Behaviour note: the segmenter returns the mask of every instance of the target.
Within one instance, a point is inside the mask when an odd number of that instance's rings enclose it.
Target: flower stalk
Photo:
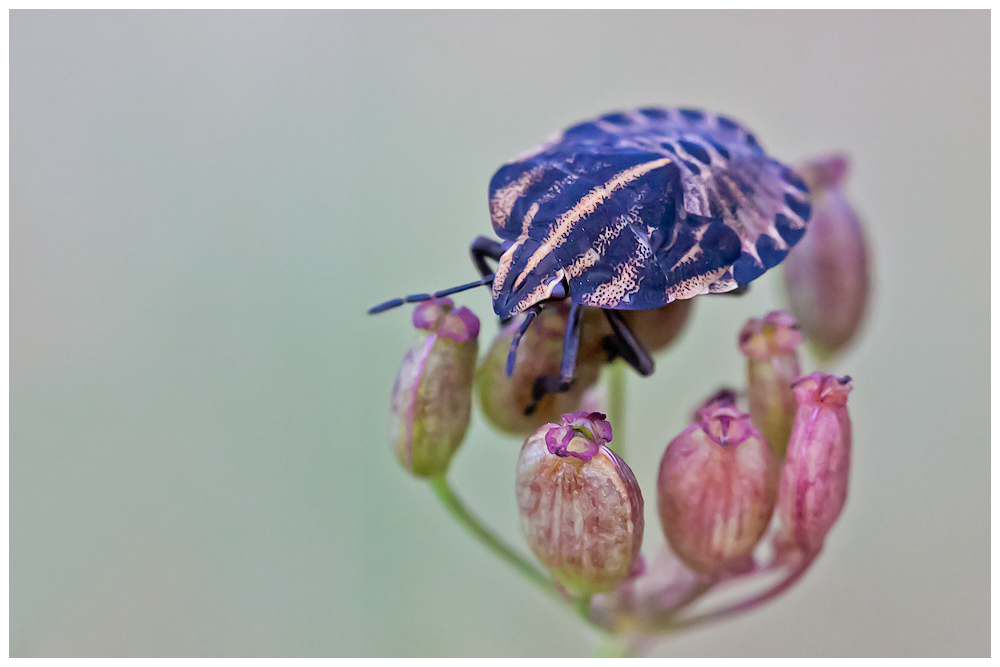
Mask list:
[[[444,474],[427,480],[439,500],[453,518],[476,539],[501,560],[505,561],[529,581],[552,598],[562,602],[563,598],[554,587],[551,578],[544,574],[520,555],[467,510],[465,506],[452,489]]]
[[[625,430],[626,378],[624,361],[614,360],[607,369],[608,379],[608,413],[610,423],[615,424],[615,440],[613,446],[609,445],[616,454],[622,458],[626,456]]]
[[[581,596],[574,599],[568,599],[564,590],[557,586],[552,578],[545,574],[522,556],[499,536],[487,527],[467,509],[465,505],[455,493],[447,479],[445,474],[426,479],[438,499],[453,519],[464,529],[498,558],[512,567],[515,571],[561,606],[568,606],[588,624],[607,633],[607,628],[595,622],[590,616],[590,596]]]

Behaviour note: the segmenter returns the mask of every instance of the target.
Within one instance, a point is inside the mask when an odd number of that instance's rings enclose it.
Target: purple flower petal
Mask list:
[[[413,312],[412,318],[413,326],[418,329],[429,331],[434,331],[439,322],[454,306],[453,301],[447,298],[441,298],[420,303],[416,307]]]
[[[570,426],[560,426],[550,425],[550,429],[545,434],[545,443],[549,452],[560,457],[574,457],[587,462],[594,457],[600,449],[600,444],[577,428]]]
[[[612,440],[612,429],[610,423],[606,421],[606,415],[599,412],[576,412],[563,415],[562,421],[563,425],[585,433],[598,445],[604,445]]]

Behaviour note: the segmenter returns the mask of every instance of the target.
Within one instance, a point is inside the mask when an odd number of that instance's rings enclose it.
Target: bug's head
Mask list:
[[[508,319],[524,311],[531,306],[551,298],[565,298],[569,293],[564,271],[549,247],[529,238],[523,238],[516,241],[506,250],[500,259],[493,282],[492,295],[494,310],[501,319]]]

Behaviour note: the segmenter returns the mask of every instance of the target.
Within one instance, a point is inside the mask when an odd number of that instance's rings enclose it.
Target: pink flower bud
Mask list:
[[[807,185],[810,192],[814,193],[842,185],[845,178],[848,166],[848,158],[842,154],[833,154],[815,159],[798,168],[797,171]]]
[[[645,346],[649,352],[654,353],[663,349],[673,342],[683,329],[689,317],[690,311],[695,299],[680,299],[661,307],[649,310],[635,310],[623,311],[623,316],[634,334]]]
[[[734,407],[740,410],[744,407],[745,402],[745,396],[741,396],[738,392],[731,388],[727,387],[722,387],[717,392],[706,399],[703,402],[692,414],[691,422],[700,422],[704,419],[706,415],[711,415],[719,407]]]
[[[522,531],[531,550],[567,590],[586,595],[613,590],[638,571],[643,528],[643,500],[635,478],[628,466],[605,445],[612,437],[610,425],[602,413],[580,413],[563,415],[560,424],[547,424],[527,438],[521,450],[516,469],[516,492]]]
[[[801,379],[793,388],[799,405],[780,482],[777,509],[782,526],[775,537],[775,546],[781,554],[815,555],[821,548],[825,537],[843,509],[846,500],[851,452],[851,424],[846,405],[848,393],[852,390],[849,377],[840,378],[817,372]]]
[[[819,354],[830,357],[846,346],[859,328],[865,314],[869,291],[869,269],[868,248],[861,222],[840,185],[846,169],[846,159],[841,155],[810,163],[799,171],[810,185],[812,195],[812,216],[805,235],[791,251],[783,263],[783,272],[791,309],[808,339],[814,343]]]
[[[669,444],[661,461],[658,478],[658,507],[662,526],[670,546],[682,561],[693,570],[710,575],[743,566],[767,528],[775,504],[778,465],[760,432],[754,427],[748,414],[741,412],[724,397],[720,400],[707,402],[699,411],[701,419],[690,426]]]
[[[582,313],[581,338],[573,384],[568,392],[547,394],[540,400],[533,414],[526,415],[525,410],[533,402],[532,392],[537,378],[544,375],[559,377],[563,341],[569,310],[567,303],[549,305],[536,317],[522,337],[518,346],[513,374],[508,376],[506,372],[507,360],[513,337],[523,321],[523,317],[517,317],[499,332],[477,371],[476,383],[483,412],[490,423],[503,432],[520,435],[529,434],[547,422],[559,421],[561,415],[578,409],[583,393],[598,381],[601,365],[607,362],[607,354],[599,340],[611,330],[600,310],[587,308]]]
[[[802,336],[793,317],[782,311],[773,311],[762,319],[750,319],[743,328],[739,336],[739,349],[747,358],[749,410],[753,423],[762,433],[779,461],[784,458],[798,404],[792,390],[792,384],[802,376],[797,350],[802,340]]]
[[[435,476],[444,473],[452,457],[464,438],[470,420],[472,384],[478,347],[479,319],[465,307],[457,310],[448,298],[418,304],[413,315],[413,324],[421,333],[418,340],[403,359],[393,390],[391,424],[391,436],[400,463],[412,474],[423,477]]]

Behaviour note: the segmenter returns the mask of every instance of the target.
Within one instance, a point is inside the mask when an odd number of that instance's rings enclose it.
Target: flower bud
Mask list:
[[[812,216],[804,236],[783,262],[783,272],[791,310],[808,338],[821,356],[831,356],[844,348],[857,331],[865,314],[869,290],[869,269],[868,250],[862,224],[845,194],[841,185],[847,165],[844,156],[833,156],[810,164],[799,171],[810,185],[812,196]]]
[[[848,158],[842,154],[832,154],[811,161],[799,167],[797,172],[807,185],[810,192],[814,194],[830,188],[841,186],[845,178],[848,166]]]
[[[852,390],[849,377],[840,378],[817,372],[803,378],[793,386],[798,408],[779,486],[777,512],[782,525],[774,539],[778,553],[813,555],[821,549],[823,540],[844,507],[848,485],[851,445],[851,424],[846,405],[848,393]]]
[[[792,384],[802,376],[797,350],[802,340],[802,336],[793,317],[783,311],[773,311],[761,319],[750,319],[739,334],[739,349],[747,358],[749,410],[753,424],[761,431],[779,462],[783,460],[798,405],[792,390]]]
[[[691,308],[695,299],[680,299],[658,308],[647,310],[636,310],[622,311],[623,316],[634,334],[645,346],[650,353],[655,353],[663,349],[676,339],[688,320]]]
[[[732,407],[742,411],[745,403],[745,396],[741,396],[738,392],[731,388],[727,387],[723,387],[706,399],[703,402],[692,414],[691,421],[700,423],[707,415],[711,415],[719,406]]]
[[[472,384],[478,347],[479,319],[465,307],[456,310],[449,298],[420,303],[413,312],[413,324],[421,333],[418,340],[404,358],[396,379],[392,399],[391,436],[399,462],[412,474],[423,477],[437,476],[445,472],[452,456],[463,440],[470,420]]]
[[[563,416],[560,424],[547,424],[528,437],[521,449],[516,469],[516,492],[522,531],[531,550],[567,590],[584,595],[611,591],[638,571],[643,529],[643,499],[632,471],[606,444],[613,436],[604,414],[580,412]]]
[[[704,574],[715,575],[744,566],[767,528],[776,500],[778,464],[759,431],[752,424],[749,415],[741,412],[724,398],[704,405],[699,411],[701,419],[690,426],[669,444],[661,461],[658,477],[658,507],[663,530],[672,549],[689,568]]]
[[[569,311],[568,302],[546,306],[529,326],[518,344],[513,372],[509,377],[506,370],[512,339],[523,322],[523,315],[514,319],[498,333],[477,372],[476,383],[484,415],[498,429],[506,433],[522,435],[531,433],[545,423],[559,420],[561,415],[577,410],[583,393],[597,382],[601,365],[607,362],[608,355],[599,342],[604,335],[611,331],[599,309],[584,308],[582,313],[581,334],[573,385],[567,392],[546,394],[538,403],[532,414],[526,416],[525,411],[533,402],[532,392],[537,378],[544,375],[559,377],[563,344]]]

